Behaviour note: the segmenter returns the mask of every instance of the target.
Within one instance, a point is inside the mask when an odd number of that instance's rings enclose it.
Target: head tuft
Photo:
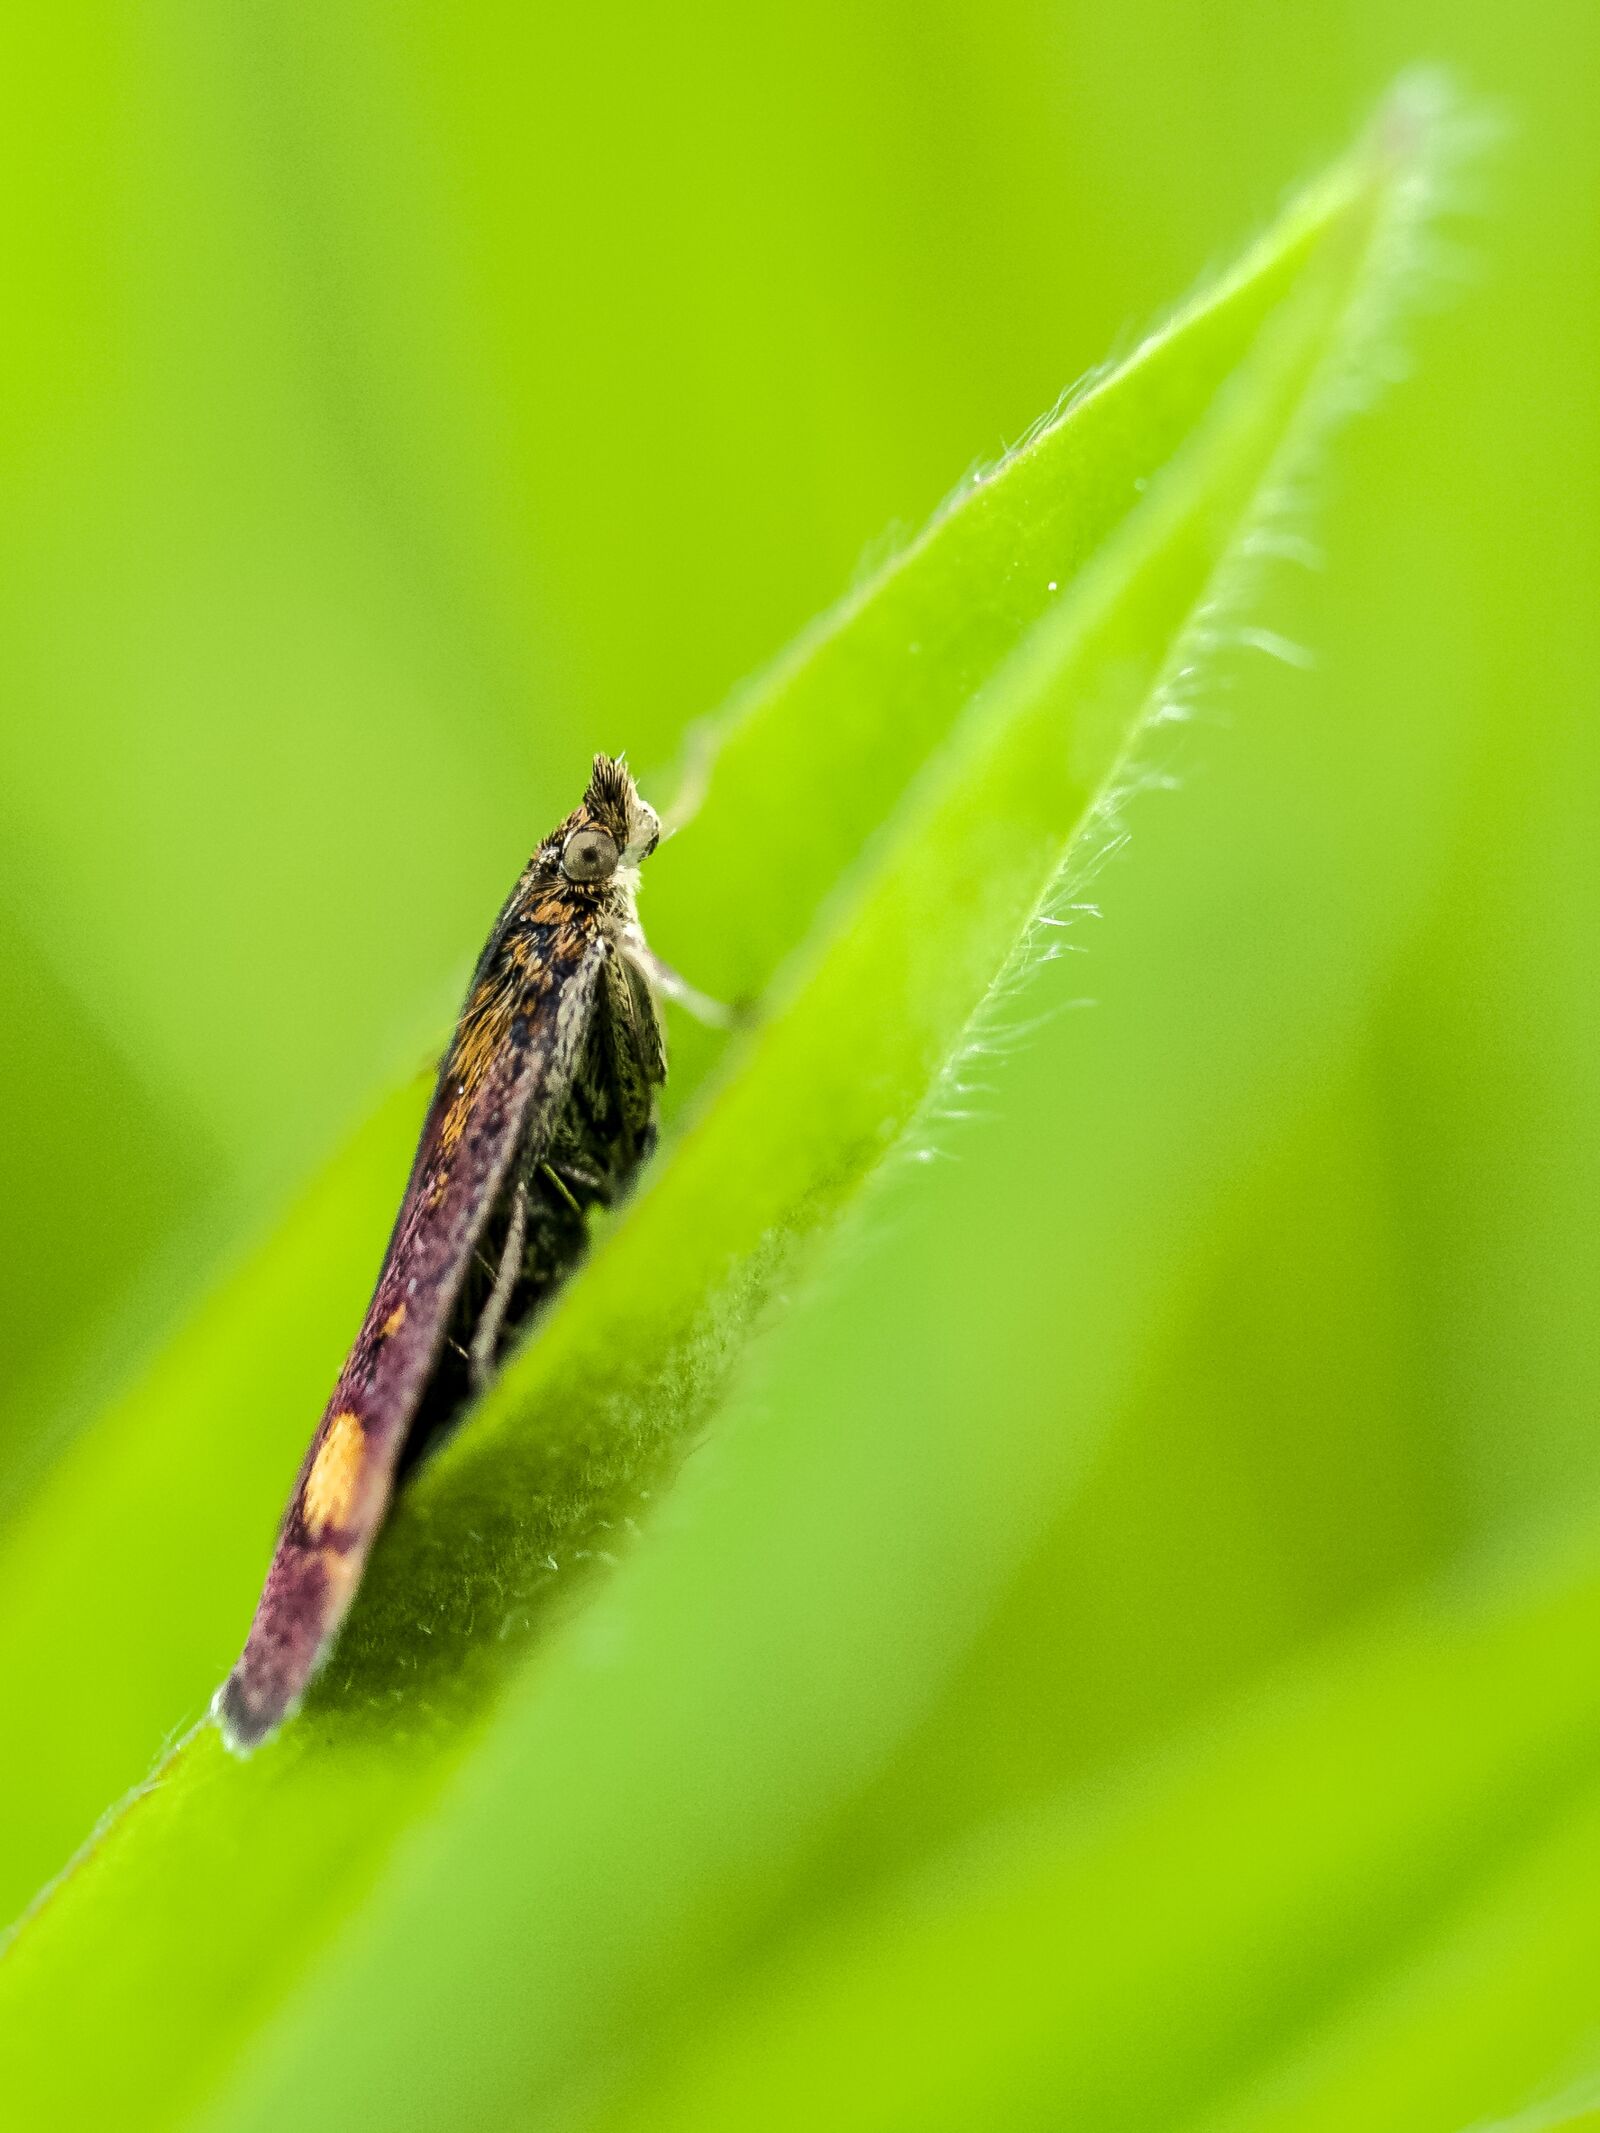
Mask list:
[[[590,779],[585,795],[585,804],[597,815],[624,818],[630,802],[637,802],[637,791],[624,756],[611,757],[598,752],[594,757]]]
[[[605,827],[614,839],[624,865],[635,866],[653,850],[661,832],[657,815],[640,796],[623,756],[595,755],[591,775],[580,813]]]

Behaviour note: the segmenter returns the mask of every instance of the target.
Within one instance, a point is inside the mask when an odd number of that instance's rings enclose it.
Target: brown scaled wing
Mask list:
[[[431,1103],[410,1178],[370,1306],[301,1469],[242,1655],[217,1695],[215,1709],[229,1745],[243,1751],[265,1738],[297,1704],[343,1619],[388,1506],[399,1461],[441,1357],[454,1309],[479,1242],[514,1162],[538,1158],[550,1140],[590,1036],[610,949],[580,917],[546,903],[533,919],[508,912],[481,964]]]

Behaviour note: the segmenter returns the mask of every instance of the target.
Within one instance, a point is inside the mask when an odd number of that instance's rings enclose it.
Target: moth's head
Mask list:
[[[660,838],[660,822],[654,810],[640,796],[624,760],[596,754],[589,783],[582,802],[550,841],[549,855],[556,870],[569,882],[601,887],[622,870],[635,870],[654,849]]]

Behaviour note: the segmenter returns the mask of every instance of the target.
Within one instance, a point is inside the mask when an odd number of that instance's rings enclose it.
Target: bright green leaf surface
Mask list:
[[[1419,1906],[1386,1963],[1302,2039],[1196,2131],[1203,2133],[1318,2133],[1357,2122],[1390,2133],[1483,2124],[1485,2109],[1513,2111],[1528,2096],[1545,2097],[1580,2070],[1585,2099],[1594,2096],[1594,1986],[1600,1943],[1593,1892],[1600,1867],[1600,1800],[1595,1796],[1593,1742],[1589,1742],[1571,1791],[1548,1818],[1537,1803],[1524,1802],[1509,1833],[1508,1858],[1438,1918]],[[1593,2125],[1593,2113],[1546,2105],[1514,2120],[1520,2133],[1541,2125]]]
[[[307,1194],[304,1179],[436,1041],[487,913],[596,746],[627,746],[658,799],[690,726],[833,597],[883,526],[906,526],[1219,256],[1418,54],[1439,57],[1507,121],[1487,165],[1451,168],[1420,287],[1471,294],[1411,323],[1397,389],[1330,454],[1248,610],[1265,637],[1210,648],[1187,725],[1156,737],[1174,790],[1140,796],[1061,961],[1029,971],[890,1174],[714,1415],[613,1573],[510,1594],[537,1632],[448,1711],[374,1616],[347,1693],[386,1698],[418,1789],[368,1788],[346,1740],[269,1814],[220,1758],[134,1806],[101,1895],[33,1954],[25,2022],[65,2083],[0,2095],[0,2118],[116,2125],[166,2052],[165,2116],[191,2123],[625,2128],[689,2118],[1004,2119],[1180,2128],[1505,2133],[1594,2125],[1600,2078],[1588,1605],[1600,1450],[1600,747],[1592,616],[1600,565],[1600,14],[1573,1],[886,0],[539,11],[501,1],[60,7],[7,17],[0,125],[0,1120],[0,1671],[0,1911],[15,1909],[202,1701],[238,1641],[286,1482],[368,1288],[421,1100],[399,1095]],[[859,684],[922,749],[859,762],[827,711],[850,672],[794,654],[742,698],[794,702],[650,871],[646,910],[661,948],[713,987],[792,1002],[969,719],[867,624]],[[902,615],[982,663],[1038,614],[967,583]],[[738,1048],[677,1027],[664,1161],[687,1148]],[[1038,485],[1017,552],[1081,475],[1060,539],[1095,547],[1125,509],[1083,461]],[[785,872],[758,880],[745,820],[776,766],[822,785],[814,843],[759,806]],[[1217,313],[1219,372],[1253,344],[1274,296]],[[1578,1550],[1551,1543],[1553,1503],[1575,1507]]]
[[[1600,1623],[1600,1536],[1591,1530],[1553,1550],[1566,1571],[1498,1566],[1422,1607],[1409,1603],[1106,1803],[1077,1798],[982,1834],[792,1951],[708,2018],[664,2081],[659,2067],[607,2128],[720,2129],[746,2125],[955,2128],[994,2118],[1018,2129],[1081,2123],[1125,2129],[1188,2124],[1197,2104],[1267,2062],[1267,2096],[1220,2112],[1215,2128],[1450,2127],[1492,2097],[1515,2104],[1542,2069],[1587,2041],[1600,1925],[1583,1896],[1593,1886],[1600,1701],[1583,1660]],[[1271,2062],[1319,2014],[1336,2034],[1282,2073]],[[839,2064],[863,2070],[859,2085],[840,2090]]]
[[[1102,843],[1130,734],[1309,402],[1323,409],[1352,331],[1364,327],[1417,176],[1408,144],[1314,192],[1242,269],[968,496],[756,689],[720,760],[697,825],[659,861],[661,946],[701,978],[765,1004],[683,1123],[665,1161],[485,1410],[405,1498],[337,1659],[301,1725],[244,1771],[226,1763],[209,1734],[185,1748],[28,1925],[6,1962],[14,2092],[49,2110],[65,2071],[40,2014],[67,1989],[121,2040],[82,2080],[111,2079],[124,2123],[158,2122],[217,2078],[442,1784],[491,1783],[540,1697],[523,1648],[583,1557],[599,1552],[714,1405],[743,1327],[908,1121],[1084,823]],[[3,1603],[42,1685],[74,1549],[139,1544],[205,1512],[230,1439],[194,1417],[227,1397],[223,1342],[281,1320],[297,1262],[319,1305],[283,1327],[260,1374],[275,1400],[326,1354],[321,1302],[343,1303],[367,1259],[361,1165],[391,1161],[400,1120],[375,1133],[259,1268],[244,1275],[159,1394],[141,1393],[109,1425],[114,1457],[99,1514],[86,1452],[55,1479],[79,1510],[70,1537],[47,1493],[20,1537]],[[217,1630],[208,1619],[185,1654],[148,1618],[128,1644],[163,1643],[161,1667],[119,1667],[126,1730],[104,1743],[105,1773],[131,1749],[142,1698],[154,1732],[208,1686]],[[514,1706],[474,1748],[476,1717],[509,1680]],[[626,1722],[642,1759],[612,1766],[630,1784],[648,1764],[644,1706]],[[540,2061],[531,2033],[505,2054],[505,2079]],[[778,865],[748,872],[769,823]],[[168,1602],[174,1616],[202,1613],[199,1586]],[[563,1856],[560,1816],[542,1819],[552,1863]],[[223,1575],[246,1580],[245,1548]]]

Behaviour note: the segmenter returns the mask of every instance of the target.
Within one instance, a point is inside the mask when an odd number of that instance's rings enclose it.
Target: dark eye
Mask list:
[[[618,851],[614,840],[605,829],[596,826],[578,829],[568,839],[562,851],[561,868],[568,879],[578,882],[593,882],[606,878],[614,871],[618,860]]]

